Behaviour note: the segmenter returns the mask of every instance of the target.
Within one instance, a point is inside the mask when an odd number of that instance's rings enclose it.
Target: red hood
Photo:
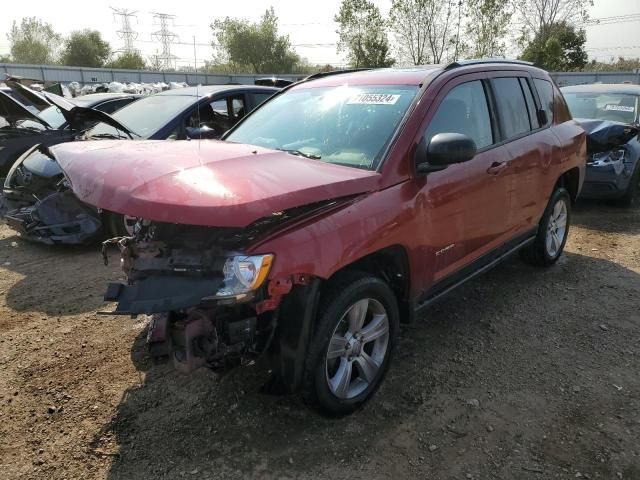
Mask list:
[[[157,221],[184,224],[227,227],[244,227],[261,218],[286,209],[316,202],[370,191],[377,188],[380,176],[375,172],[329,164],[270,149],[218,141],[90,141],[61,144],[50,149],[68,177],[75,193],[84,202],[106,210]]]

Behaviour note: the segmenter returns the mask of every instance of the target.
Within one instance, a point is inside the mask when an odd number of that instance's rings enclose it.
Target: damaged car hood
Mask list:
[[[48,128],[51,126],[44,120],[40,118],[4,92],[0,91],[0,116],[6,119],[7,122],[12,125],[21,120],[31,120],[39,123]]]
[[[597,153],[609,151],[628,142],[640,132],[640,125],[632,125],[613,121],[603,120],[581,119],[576,119],[587,133],[587,149],[589,153]]]
[[[372,191],[378,187],[380,176],[377,172],[330,164],[293,155],[285,152],[247,145],[220,141],[195,141],[181,142],[147,141],[122,142],[114,141],[99,141],[62,144],[50,149],[66,174],[76,195],[84,202],[106,210],[155,221],[193,225],[227,227],[244,227],[263,217],[295,207],[316,202]]]

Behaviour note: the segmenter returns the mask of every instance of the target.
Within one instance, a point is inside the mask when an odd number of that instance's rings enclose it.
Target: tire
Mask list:
[[[383,280],[370,275],[349,273],[334,281],[322,298],[318,308],[317,321],[303,375],[302,392],[305,402],[323,414],[334,418],[354,412],[368,401],[378,389],[388,369],[396,342],[399,326],[399,311],[395,294]]]
[[[559,187],[553,193],[542,217],[540,221],[537,234],[533,243],[521,251],[521,258],[527,263],[537,266],[549,266],[555,264],[560,257],[564,249],[569,231],[571,216],[571,200],[569,194],[566,189]]]
[[[106,233],[111,237],[115,237],[130,236],[133,234],[132,229],[132,225],[128,227],[127,224],[131,221],[131,217],[127,217],[121,214],[113,212],[105,212],[103,217],[105,220]]]
[[[635,206],[638,202],[640,195],[640,160],[639,160],[631,177],[629,185],[626,191],[623,196],[619,198],[616,202],[617,205],[624,208],[629,208]]]

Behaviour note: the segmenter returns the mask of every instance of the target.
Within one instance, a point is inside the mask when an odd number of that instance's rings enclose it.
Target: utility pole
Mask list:
[[[121,25],[121,30],[116,31],[118,35],[124,42],[124,46],[119,50],[127,54],[137,53],[137,50],[133,44],[138,35],[131,27],[131,18],[134,17],[137,19],[137,11],[132,11],[127,9],[110,7],[113,11],[114,17],[120,17]]]
[[[175,20],[175,15],[171,15],[163,13],[151,12],[155,20],[159,23],[160,29],[152,34],[152,39],[155,39],[161,43],[162,49],[159,59],[163,69],[168,69],[175,68],[174,62],[177,57],[171,54],[171,43],[178,39],[177,35],[169,30],[169,22]]]

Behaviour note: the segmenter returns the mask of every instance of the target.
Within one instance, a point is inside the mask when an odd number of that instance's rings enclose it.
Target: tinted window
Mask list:
[[[550,125],[553,120],[554,104],[554,100],[553,89],[552,84],[548,81],[540,79],[534,79],[534,83],[538,93],[543,110],[546,112],[547,121],[545,125],[546,126]]]
[[[533,129],[536,129],[540,127],[540,125],[537,117],[535,104],[529,83],[527,81],[525,78],[520,78],[520,84],[524,94],[527,108],[529,116],[530,123]]]
[[[105,113],[110,114],[118,110],[126,105],[132,101],[132,99],[128,98],[124,99],[109,101],[99,105],[94,109],[101,111]]]
[[[443,100],[429,125],[425,134],[425,139],[428,143],[433,136],[439,133],[459,133],[467,135],[474,140],[478,149],[491,145],[493,140],[490,117],[484,90],[481,81],[473,81],[456,86],[450,91]]]
[[[520,86],[518,78],[511,77],[509,78],[497,78],[493,80],[495,90],[496,102],[505,140],[515,137],[531,130],[528,111],[526,105],[524,95]]]
[[[252,93],[251,96],[251,100],[254,108],[260,105],[261,104],[273,95],[273,93]]]

